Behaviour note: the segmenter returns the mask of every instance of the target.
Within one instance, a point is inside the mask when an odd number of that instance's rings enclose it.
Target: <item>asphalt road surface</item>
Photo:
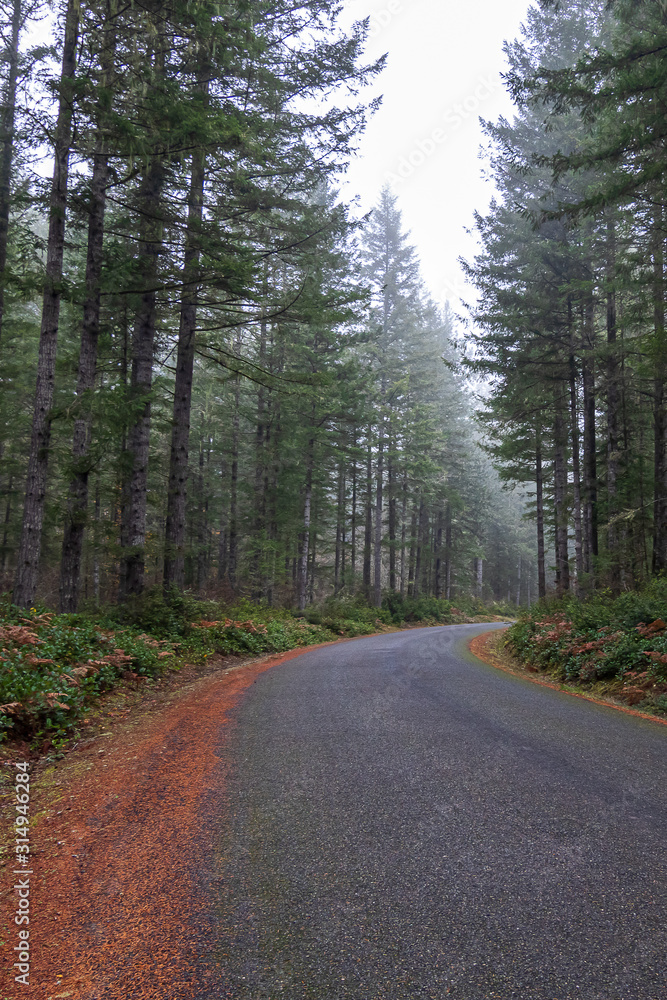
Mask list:
[[[667,821],[666,727],[547,689],[483,665],[466,650],[467,640],[491,627],[475,625],[413,630],[317,649],[261,675],[244,698],[226,750],[229,799],[217,863],[216,976],[209,997],[254,1000],[453,998],[460,1000],[667,1000],[667,912],[665,868]]]

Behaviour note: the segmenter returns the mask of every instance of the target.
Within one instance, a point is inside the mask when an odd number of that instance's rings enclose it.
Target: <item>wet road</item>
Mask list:
[[[259,676],[236,712],[238,722],[224,751],[229,799],[217,860],[216,971],[209,996],[237,1000],[458,998],[462,1000],[667,1000],[667,913],[665,868],[667,819],[667,728],[541,687],[483,665],[466,650],[467,640],[491,627],[475,625],[414,630],[317,649]]]

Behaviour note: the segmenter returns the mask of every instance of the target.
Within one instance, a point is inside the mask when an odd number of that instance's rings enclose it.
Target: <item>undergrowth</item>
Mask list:
[[[201,663],[213,655],[256,655],[281,652],[347,637],[370,635],[392,625],[437,625],[464,621],[477,614],[490,613],[480,603],[466,602],[463,608],[447,601],[423,598],[386,597],[380,610],[360,600],[335,597],[300,614],[244,599],[225,605],[173,591],[166,602],[161,590],[156,589],[135,600],[70,615],[59,615],[39,606],[26,611],[0,602],[0,739],[8,734],[30,739],[59,739],[69,732],[103,694],[123,683],[135,685],[187,663]]]
[[[562,681],[585,686],[606,685],[610,692],[643,711],[667,714],[667,580],[656,580],[643,591],[624,594],[614,599],[609,593],[599,593],[582,602],[573,598],[534,607],[507,631],[507,647],[522,661],[549,672]]]

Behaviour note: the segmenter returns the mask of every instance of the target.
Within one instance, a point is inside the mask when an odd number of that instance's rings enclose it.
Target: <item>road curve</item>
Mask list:
[[[223,756],[228,796],[224,811],[211,799],[205,808],[219,813],[219,853],[209,877],[217,892],[216,908],[207,917],[215,973],[207,972],[203,996],[239,1000],[402,1000],[408,998],[474,1000],[666,1000],[667,914],[665,864],[667,730],[662,726],[550,690],[484,665],[466,650],[467,640],[491,627],[476,625],[412,630],[313,650],[259,676],[242,700]]]

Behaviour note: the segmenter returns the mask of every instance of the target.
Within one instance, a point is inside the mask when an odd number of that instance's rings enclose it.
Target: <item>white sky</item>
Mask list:
[[[492,192],[490,183],[482,179],[483,162],[478,155],[483,138],[478,117],[492,120],[512,114],[512,105],[499,76],[505,68],[502,42],[516,38],[530,0],[452,0],[448,4],[433,0],[344,0],[346,20],[359,20],[371,15],[371,37],[367,50],[369,60],[388,52],[388,66],[375,85],[375,92],[384,94],[383,105],[369,124],[356,160],[351,163],[343,193],[348,198],[358,194],[365,211],[373,206],[384,183],[389,179],[422,264],[422,274],[433,297],[442,304],[448,298],[456,309],[460,296],[472,297],[456,259],[461,256],[471,259],[475,251],[475,238],[464,231],[472,226],[474,210],[486,211]]]

